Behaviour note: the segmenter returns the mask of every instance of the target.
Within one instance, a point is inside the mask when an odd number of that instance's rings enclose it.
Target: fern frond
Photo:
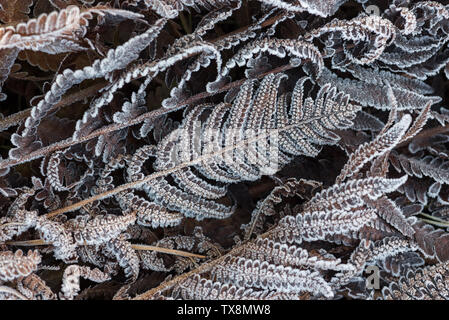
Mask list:
[[[152,228],[165,227],[172,227],[180,224],[183,218],[183,215],[179,213],[170,211],[157,203],[148,201],[143,198],[136,195],[131,192],[128,193],[115,195],[122,209],[137,212],[137,223],[144,226],[151,226]]]
[[[81,245],[85,244],[88,245],[99,245],[117,237],[120,234],[127,229],[127,227],[135,222],[136,218],[135,214],[130,213],[122,216],[109,215],[103,216],[105,217],[98,216],[82,225],[78,225],[74,232],[74,240]]]
[[[0,280],[5,281],[10,281],[20,277],[28,276],[28,275],[37,270],[37,266],[41,263],[41,256],[37,250],[33,251],[29,250],[27,254],[28,255],[24,255],[22,250],[18,250],[14,253],[10,251],[4,251],[0,252]]]
[[[368,262],[372,262],[378,260],[382,260],[387,257],[396,255],[403,252],[415,251],[417,249],[416,244],[409,240],[405,240],[395,237],[389,237],[375,242],[367,240],[362,240],[356,249],[352,253],[348,262],[354,266],[353,270],[338,273],[331,279],[332,287],[337,288],[347,284],[354,276],[359,275],[364,271],[364,269]]]
[[[53,292],[50,287],[48,287],[44,280],[37,275],[33,273],[24,278],[19,282],[18,282],[17,286],[20,292],[24,292],[25,295],[30,299],[39,300],[37,299],[48,300],[56,300],[56,296]],[[29,294],[25,294],[26,291]]]
[[[112,239],[106,243],[106,245],[103,251],[109,255],[115,258],[118,263],[124,270],[126,276],[130,277],[133,282],[136,280],[139,274],[139,258],[137,254],[128,241],[123,240],[119,238],[115,238],[117,239]]]
[[[165,18],[170,19],[177,17],[180,11],[182,11],[190,7],[192,7],[198,10],[198,7],[204,7],[210,10],[215,7],[221,7],[229,4],[236,0],[201,0],[197,1],[187,0],[144,0],[145,5],[152,10],[154,10],[156,13]]]
[[[76,245],[72,235],[61,223],[47,219],[44,215],[36,219],[36,229],[42,234],[42,238],[45,242],[50,243],[54,246],[54,256],[58,259],[67,261],[71,261],[71,259],[76,259]]]
[[[447,284],[449,280],[449,267],[447,262],[424,268],[422,268],[415,270],[409,270],[406,275],[402,277],[397,281],[382,289],[383,298],[387,300],[449,300],[449,292]]]
[[[386,86],[382,86],[371,83],[345,78],[344,79],[339,77],[330,70],[326,68],[323,68],[321,75],[317,80],[318,84],[322,86],[328,83],[345,93],[350,95],[351,99],[363,106],[371,106],[377,109],[384,110],[390,110],[391,108],[390,102],[388,98],[385,94]],[[412,90],[408,90],[402,87],[392,87],[393,91],[398,103],[398,110],[419,110],[425,108],[428,103],[433,104],[440,102],[441,98],[437,96],[425,96]]]
[[[92,66],[88,66],[80,70],[74,71],[67,69],[61,74],[57,75],[51,87],[51,90],[46,93],[44,98],[32,109],[30,117],[25,121],[26,125],[24,130],[19,134],[13,134],[11,140],[17,148],[11,149],[9,156],[13,159],[19,159],[21,154],[34,150],[42,145],[41,141],[36,141],[35,130],[40,122],[50,111],[56,103],[60,100],[62,95],[74,85],[78,84],[88,79],[103,78],[115,70],[124,68],[132,61],[137,58],[141,51],[149,45],[155,38],[166,22],[159,19],[152,28],[149,28],[146,32],[131,39],[123,45],[109,51],[107,57],[103,59],[95,61]]]
[[[306,187],[316,188],[322,185],[316,181],[302,179],[298,180],[293,178],[282,183],[282,185],[277,186],[272,190],[268,196],[261,200],[257,203],[256,207],[251,214],[251,221],[246,225],[242,225],[241,228],[245,230],[244,240],[249,240],[254,230],[260,219],[264,216],[271,216],[276,213],[275,208],[276,204],[282,203],[283,199],[287,197],[292,197],[296,195],[302,196],[303,193],[305,193]]]
[[[260,238],[254,242],[250,242],[243,247],[240,253],[241,256],[249,259],[263,261],[273,264],[287,266],[294,268],[306,267],[324,270],[332,270],[339,271],[352,269],[352,265],[343,264],[340,259],[330,258],[323,257],[319,255],[312,255],[306,250],[302,248],[288,245],[284,243],[279,243],[267,238],[264,239]]]
[[[383,194],[393,192],[407,180],[407,175],[396,179],[387,179],[378,177],[356,180],[352,180],[345,183],[335,185],[318,193],[308,202],[304,206],[304,210],[311,212],[315,211],[348,210],[359,206],[363,204],[363,200],[362,198],[366,196],[374,200],[378,198]]]
[[[319,76],[324,65],[323,59],[321,54],[317,47],[308,42],[298,40],[286,39],[267,38],[265,39],[255,40],[249,43],[242,48],[230,59],[219,73],[219,75],[215,81],[207,84],[207,92],[215,92],[221,84],[222,81],[236,65],[241,66],[245,66],[251,58],[258,54],[266,52],[278,57],[283,58],[288,54],[293,57],[300,60],[306,59],[311,61],[315,78]]]
[[[59,12],[54,11],[48,15],[44,14],[35,19],[31,19],[25,23],[20,23],[15,26],[11,26],[0,28],[0,49],[7,49],[16,48],[23,50],[43,51],[52,54],[66,52],[83,50],[85,48],[76,42],[85,35],[88,22],[92,17],[91,13],[87,12],[81,12],[78,6],[71,6]]]
[[[281,105],[285,100],[277,101],[278,90],[281,80],[286,77],[282,74],[266,76],[254,95],[254,81],[248,81],[242,86],[238,95],[230,108],[223,104],[217,105],[213,111],[209,112],[210,105],[202,105],[187,114],[181,126],[169,135],[157,146],[155,166],[156,171],[168,170],[178,163],[195,160],[201,155],[208,160],[195,165],[195,169],[207,178],[226,183],[242,180],[255,180],[266,174],[273,174],[290,160],[289,153],[298,154],[315,155],[320,151],[311,144],[333,144],[340,138],[329,130],[349,127],[359,107],[348,103],[348,97],[327,86],[320,89],[315,103],[310,97],[303,101],[303,84],[305,79],[298,81],[292,96],[289,112],[287,105]],[[170,185],[162,178],[144,186],[152,198],[159,198],[155,202],[163,203],[173,210],[182,212],[186,214],[200,217],[203,210],[219,210],[227,215],[233,211],[221,209],[222,205],[205,202],[202,209],[204,200],[198,197],[214,199],[224,196],[226,188],[214,186],[190,169],[177,170],[172,176],[183,191]],[[181,197],[172,197],[171,193],[181,195],[186,202],[195,199],[197,205],[181,202]],[[203,127],[199,120],[204,114],[209,115]],[[237,144],[244,144],[245,148],[237,148]],[[260,135],[266,135],[265,140],[259,139]],[[277,129],[283,130],[278,134]]]
[[[391,200],[384,196],[383,196],[375,200],[365,199],[365,202],[371,207],[375,208],[377,214],[387,222],[398,230],[404,235],[410,238],[412,238],[415,232],[410,223],[406,218],[399,207]]]
[[[343,40],[348,40],[356,42],[369,42],[369,48],[364,50],[360,57],[354,56],[349,50],[345,50],[345,53],[351,62],[362,65],[371,63],[380,57],[387,46],[394,41],[396,34],[396,30],[393,24],[387,19],[374,15],[369,16],[360,16],[348,21],[344,21],[335,19],[321,28],[312,31],[305,35],[305,39],[310,40],[320,36],[325,33],[338,33]]]
[[[373,141],[363,144],[350,156],[349,160],[345,165],[336,179],[337,184],[341,182],[357,173],[364,165],[375,158],[383,155],[393,149],[402,139],[411,123],[411,115],[404,115],[400,121],[386,132],[377,136]]]
[[[60,297],[63,299],[73,300],[73,299],[78,293],[80,289],[80,277],[99,283],[109,280],[110,276],[104,273],[98,269],[90,269],[88,266],[70,265],[64,271],[62,284]]]
[[[339,6],[345,2],[341,0],[325,0],[318,2],[311,0],[301,0],[292,2],[288,0],[258,0],[261,2],[277,8],[286,10],[292,12],[306,12],[323,17],[326,17],[335,13],[339,7]]]
[[[281,293],[292,293],[309,292],[315,295],[322,295],[328,298],[333,297],[333,291],[327,283],[318,272],[309,270],[301,270],[288,267],[272,265],[265,261],[254,260],[242,258],[227,257],[219,264],[215,268],[213,272],[214,278],[222,282],[227,282],[239,286],[258,288],[264,290],[274,290]]]
[[[449,184],[449,177],[447,169],[449,162],[437,157],[434,157],[429,155],[422,157],[411,157],[403,155],[400,155],[396,153],[392,153],[389,157],[393,160],[392,163],[400,173],[402,168],[406,174],[410,176],[415,176],[419,178],[425,176],[429,177],[442,184]]]
[[[179,285],[174,291],[173,296],[188,300],[193,299],[197,300],[201,299],[220,300],[233,300],[237,299],[242,300],[276,300],[278,299],[283,300],[299,298],[297,294],[271,292],[268,290],[257,290],[249,288],[236,286],[229,284],[224,284],[220,282],[214,282],[208,279],[202,278],[198,275],[188,278]]]

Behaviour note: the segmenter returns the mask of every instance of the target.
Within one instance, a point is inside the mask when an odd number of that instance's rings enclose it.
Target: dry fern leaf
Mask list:
[[[383,70],[376,68],[366,68],[356,64],[349,64],[351,65],[345,66],[345,70],[350,72],[356,78],[362,81],[373,84],[378,85],[384,86],[386,81],[393,87],[407,89],[405,90],[414,91],[421,94],[430,94],[434,92],[433,88],[424,82],[420,80],[393,73]]]
[[[313,180],[291,178],[282,182],[281,185],[275,187],[268,196],[261,200],[256,205],[256,207],[251,214],[251,221],[247,224],[241,226],[241,229],[245,230],[244,240],[249,240],[257,225],[262,224],[260,220],[262,220],[263,216],[271,216],[276,214],[275,207],[276,204],[282,203],[283,198],[290,197],[297,195],[302,196],[308,188],[312,189],[321,186],[321,183]]]
[[[393,152],[390,156],[390,160],[393,165],[398,172],[402,172],[402,168],[406,174],[410,176],[414,176],[420,178],[424,176],[429,177],[442,184],[449,184],[449,172],[448,174],[449,163],[447,160],[429,155],[422,157],[411,157]]]
[[[113,9],[108,7],[102,6],[81,10],[76,6],[69,6],[61,11],[54,11],[49,14],[43,13],[37,18],[20,23],[14,26],[7,26],[0,29],[0,49],[17,48],[21,50],[28,50],[45,52],[50,54],[54,54],[84,50],[87,48],[80,43],[86,33],[88,24],[88,20],[93,18],[93,13],[101,15],[109,14],[121,16],[128,18],[139,18],[141,15],[123,10]]]
[[[412,238],[415,232],[409,221],[407,220],[402,211],[393,201],[384,196],[383,196],[375,200],[365,199],[365,202],[370,206],[376,209],[376,213],[387,222],[398,230],[404,235],[410,238]]]
[[[397,179],[371,178],[356,180],[352,180],[342,184],[337,184],[324,190],[317,194],[309,201],[304,206],[304,210],[296,216],[296,224],[300,231],[292,233],[288,238],[292,238],[295,242],[308,241],[325,240],[334,235],[349,235],[367,225],[376,218],[377,210],[370,206],[365,200],[366,196],[369,200],[375,200],[382,196],[383,194],[393,192],[406,181],[407,176]],[[292,219],[285,217],[287,224]]]
[[[70,265],[64,271],[60,297],[62,299],[72,300],[77,295],[80,290],[80,277],[93,281],[98,283],[106,281],[110,279],[109,275],[104,273],[100,270],[96,268],[91,270],[89,267],[76,265]]]
[[[294,293],[309,292],[317,296],[322,295],[327,298],[333,297],[334,293],[330,286],[323,278],[318,271],[308,270],[302,270],[294,268],[271,264],[266,261],[253,260],[240,257],[236,257],[228,256],[220,263],[216,265],[212,273],[215,279],[221,282],[228,283],[239,286],[259,289],[264,290],[276,291],[278,293]]]
[[[78,225],[78,228],[74,232],[74,238],[77,243],[81,245],[85,244],[90,245],[99,245],[108,241],[116,237],[126,230],[128,226],[134,224],[136,217],[134,213],[121,216],[110,215],[102,216],[97,216],[88,222],[83,226]]]
[[[26,296],[31,300],[56,300],[57,296],[53,292],[50,287],[47,286],[44,280],[43,280],[38,276],[34,273],[32,273],[18,282],[17,285],[18,290]]]
[[[189,7],[192,7],[196,9],[199,7],[204,7],[210,10],[215,7],[221,7],[225,5],[228,5],[234,2],[241,2],[241,0],[179,0],[144,0],[145,5],[163,17],[171,19],[177,17],[179,12]],[[307,12],[324,17],[334,14],[342,3],[343,4],[347,0],[325,0],[321,1],[305,0],[294,1],[286,0],[258,0],[261,2],[270,6],[292,12]]]
[[[174,210],[199,219],[206,217],[228,217],[233,209],[205,199],[216,199],[222,197],[227,191],[220,183],[218,186],[208,181],[216,181],[226,184],[244,180],[254,181],[264,175],[272,175],[290,161],[290,154],[315,156],[320,150],[314,145],[334,144],[340,138],[330,130],[349,127],[359,107],[348,102],[349,98],[328,85],[320,89],[315,101],[310,97],[303,99],[303,85],[307,78],[297,81],[290,103],[285,99],[278,99],[278,90],[280,83],[286,76],[282,74],[270,74],[263,79],[257,91],[254,94],[254,80],[249,80],[243,84],[237,97],[230,108],[224,103],[217,105],[210,111],[210,105],[202,105],[187,113],[181,126],[157,145],[155,166],[156,171],[162,171],[190,161],[197,161],[193,168],[183,168],[171,174],[179,187],[169,184],[165,178],[160,178],[144,185],[144,189],[154,201]],[[128,171],[131,181],[136,181],[137,176]],[[204,125],[201,124],[200,117],[207,115]]]
[[[92,14],[88,11],[81,12],[78,6],[71,6],[59,12],[55,11],[49,14],[41,14],[37,19],[32,19],[25,23],[20,23],[15,26],[11,26],[0,28],[0,49],[15,48],[22,50],[26,49],[36,51],[41,51],[52,54],[82,50],[86,49],[77,42],[85,35],[88,24],[88,19],[92,19]]]
[[[344,52],[350,61],[357,64],[368,64],[379,58],[390,43],[394,41],[396,34],[396,30],[393,24],[388,20],[376,15],[366,16],[362,16],[346,21],[335,19],[321,28],[312,31],[305,35],[305,39],[310,40],[320,36],[325,33],[338,33],[343,40],[357,42],[368,42],[368,48],[359,56],[354,56],[352,52],[346,48]]]
[[[242,0],[178,0],[144,0],[144,4],[149,8],[154,11],[161,16],[168,19],[172,19],[177,17],[179,13],[187,8],[192,7],[197,10],[201,7],[211,10],[214,8],[219,8],[232,3],[233,2],[239,2]]]
[[[388,286],[383,288],[382,292],[384,300],[449,300],[449,263],[447,262],[415,270],[409,270],[406,275],[401,277],[398,281],[390,283]]]
[[[125,191],[116,195],[115,197],[122,209],[137,213],[137,223],[144,226],[150,226],[154,228],[161,227],[168,227],[177,225],[181,223],[183,216],[179,213],[170,211],[157,203],[148,201],[142,197],[136,195],[132,192]],[[147,145],[138,149],[129,160],[128,172],[132,172],[132,178],[137,179],[143,176],[141,169],[144,163],[154,151],[154,146]],[[119,157],[110,161],[102,171],[100,175],[101,179],[96,182],[98,187],[94,192],[99,193],[113,188],[111,173],[118,168],[122,168],[126,165],[123,157]]]
[[[152,298],[167,297],[164,291],[168,289],[172,290],[170,297],[175,298],[181,297],[185,299],[199,299],[203,300],[220,297],[224,299],[235,299],[239,297],[246,299],[298,299],[300,293],[308,292],[315,296],[333,297],[333,290],[318,271],[311,269],[304,269],[288,266],[288,260],[291,259],[302,263],[303,267],[310,266],[319,266],[340,269],[339,260],[332,261],[315,257],[309,257],[306,251],[294,246],[290,247],[281,246],[284,254],[291,255],[278,259],[274,258],[273,263],[245,257],[240,255],[242,249],[248,254],[252,249],[263,251],[257,246],[272,243],[276,246],[272,241],[260,241],[251,248],[244,245],[223,257],[202,266],[190,273],[188,277],[179,276],[179,280],[175,278],[168,286],[161,285],[161,290],[155,290],[148,296]],[[207,280],[201,276],[206,270],[214,280]],[[275,251],[265,253],[268,257],[276,253],[277,248],[269,248]],[[215,288],[220,292],[215,292]]]
[[[6,95],[3,93],[1,91],[3,84],[7,79],[15,60],[16,60],[17,56],[19,52],[19,49],[15,48],[11,48],[7,49],[0,49],[0,101],[2,101],[6,99]]]
[[[139,274],[140,266],[140,261],[138,256],[136,252],[132,247],[130,242],[117,238],[115,239],[112,239],[106,243],[106,246],[104,250],[108,255],[113,256],[124,270],[126,276],[131,277],[132,282],[136,281]]]
[[[195,275],[184,280],[174,291],[173,296],[175,298],[180,298],[188,300],[198,300],[202,299],[219,300],[255,300],[298,299],[299,295],[290,293],[282,294],[265,290],[259,290],[217,282],[204,278],[199,275]],[[160,298],[165,298],[167,297],[159,296]]]
[[[227,61],[214,82],[208,83],[206,87],[208,92],[215,92],[222,84],[232,69],[238,66],[244,66],[251,62],[251,58],[265,52],[283,59],[288,55],[292,57],[291,64],[295,66],[299,65],[298,61],[306,60],[311,62],[311,72],[313,77],[318,77],[324,67],[324,63],[323,58],[318,48],[311,43],[300,40],[291,39],[264,38],[255,40],[247,44],[243,47],[232,57]]]
[[[449,233],[444,231],[443,229],[435,229],[433,226],[422,221],[420,221],[412,225],[415,231],[414,238],[419,247],[419,249],[424,256],[428,258],[436,258],[440,262],[445,262],[449,261],[449,255],[447,249],[449,242]]]
[[[36,218],[36,228],[42,235],[42,239],[47,243],[51,243],[54,248],[54,255],[56,259],[60,259],[66,261],[71,261],[72,259],[76,259],[77,255],[75,250],[76,246],[72,234],[60,223],[56,221],[52,221],[43,216]]]
[[[106,58],[96,60],[91,66],[87,66],[80,70],[73,71],[69,69],[65,69],[63,73],[57,75],[50,89],[45,96],[32,110],[30,115],[25,122],[25,129],[19,134],[13,134],[11,141],[18,147],[10,150],[10,158],[20,158],[22,154],[37,149],[42,145],[42,141],[37,141],[36,130],[40,122],[52,109],[56,103],[60,100],[62,95],[68,91],[71,87],[88,79],[95,79],[105,77],[115,70],[125,68],[129,63],[137,58],[142,50],[144,50],[156,37],[165,24],[165,20],[162,19],[155,22],[154,26],[150,28],[145,32],[132,38],[122,45],[114,49],[109,50]],[[74,138],[78,139],[79,133],[77,129],[74,133]],[[79,128],[80,124],[76,124]]]
[[[237,288],[229,293],[240,294],[239,287],[254,290],[268,299],[275,298],[279,294],[284,298],[292,298],[292,294],[309,293],[315,297],[323,297],[330,298],[334,296],[335,288],[362,272],[366,261],[378,259],[404,251],[410,251],[411,246],[408,240],[394,239],[386,243],[373,244],[369,242],[363,242],[362,250],[359,255],[353,254],[354,258],[347,264],[343,264],[340,260],[329,256],[314,255],[297,246],[303,239],[308,241],[323,240],[325,234],[344,233],[356,226],[358,218],[357,212],[347,209],[347,219],[341,219],[344,215],[343,211],[335,216],[303,212],[295,216],[287,216],[281,220],[277,226],[259,238],[236,247],[226,255],[208,263],[191,272],[186,278],[182,276],[143,295],[137,298],[162,297],[168,290],[172,290],[172,297],[176,298],[179,294],[184,298],[207,299],[212,287],[218,288],[231,286]],[[352,182],[344,186],[329,189],[310,201],[310,207],[319,207],[319,202],[324,208],[328,208],[332,198],[341,195],[355,194],[368,193],[374,198],[378,197],[384,192],[394,191],[405,179],[392,179],[370,178],[365,181]],[[330,282],[326,281],[319,270],[333,270],[338,272],[336,277]],[[209,273],[213,281],[202,280],[202,273]],[[360,225],[364,225],[368,219],[363,219]]]
[[[389,179],[378,177],[355,180],[351,180],[341,184],[337,184],[326,189],[317,194],[308,202],[304,206],[304,211],[342,210],[348,210],[363,205],[363,197],[368,197],[371,199],[378,199],[381,195],[395,191],[398,188],[407,180],[407,175],[396,179]]]
[[[0,280],[5,281],[10,281],[20,277],[28,276],[28,275],[37,270],[37,266],[41,261],[41,256],[37,250],[33,251],[29,250],[26,256],[23,254],[22,250],[17,250],[14,254],[10,251],[4,251],[0,252]]]
[[[346,2],[346,0],[324,0],[320,1],[310,0],[300,0],[296,1],[286,0],[258,0],[261,2],[268,5],[281,9],[292,12],[306,12],[323,17],[332,16],[342,4]]]
[[[383,155],[394,148],[402,139],[407,130],[410,125],[412,120],[410,115],[404,115],[400,121],[386,132],[377,136],[373,141],[360,145],[354,153],[350,156],[349,160],[345,165],[336,179],[337,184],[341,182],[357,173],[365,164],[374,159]]]
[[[9,240],[13,238],[13,236],[18,235],[24,232],[34,225],[37,217],[37,211],[29,211],[22,209],[18,209],[20,210],[16,210],[13,217],[0,217],[0,241],[5,241]]]
[[[391,110],[391,104],[388,97],[385,93],[388,89],[386,85],[382,85],[348,78],[342,78],[338,76],[329,69],[324,67],[319,78],[317,79],[317,83],[321,86],[329,83],[337,88],[337,89],[350,95],[351,99],[363,106],[371,106],[377,109],[384,110]],[[432,105],[441,101],[441,97],[437,96],[425,96],[418,92],[413,91],[401,86],[396,87],[392,87],[393,93],[397,100],[398,103],[397,110],[419,110],[425,108],[429,102]]]
[[[23,21],[28,19],[28,15],[30,12],[30,8],[33,4],[34,0],[0,0],[0,20],[4,23],[10,23]]]
[[[255,240],[242,243],[224,256],[203,265],[185,276],[181,276],[141,295],[136,299],[164,298],[171,290],[172,298],[182,297],[188,299],[208,299],[210,294],[215,298],[218,293],[214,289],[228,292],[227,296],[223,293],[222,297],[230,298],[242,295],[243,288],[250,289],[248,298],[264,297],[268,299],[282,298],[291,299],[296,295],[307,292],[316,297],[333,297],[337,288],[362,272],[367,261],[380,259],[397,253],[416,249],[413,243],[408,240],[393,238],[380,242],[362,241],[359,250],[354,252],[347,264],[342,264],[341,260],[329,255],[313,254],[298,246],[303,239],[308,241],[323,240],[326,234],[343,234],[364,224],[374,216],[368,216],[357,226],[359,215],[362,219],[364,215],[350,209],[359,208],[360,204],[354,202],[350,203],[348,199],[357,195],[361,198],[369,194],[374,200],[385,193],[394,191],[404,182],[404,178],[398,179],[369,178],[332,187],[320,193],[305,206],[309,209],[314,208],[321,211],[312,212],[304,211],[295,216],[286,216],[279,221],[278,225]],[[326,281],[320,271],[333,270],[338,272],[332,281]],[[319,214],[323,212],[336,213],[336,216]],[[207,273],[211,277],[209,281],[203,277]],[[339,207],[340,203],[345,203],[344,208]],[[233,288],[229,293],[226,288]],[[365,209],[373,213],[373,209]]]
[[[273,264],[280,265],[289,266],[293,268],[304,268],[308,267],[323,270],[332,270],[337,271],[352,270],[352,266],[348,264],[343,264],[340,259],[329,257],[324,257],[320,255],[312,254],[305,249],[295,246],[290,246],[284,243],[276,242],[266,238],[258,238],[253,242],[249,242],[243,246],[239,254],[245,258],[262,261],[266,261]]]
[[[111,196],[130,188],[141,188],[157,203],[169,209],[200,219],[207,217],[223,218],[232,214],[234,208],[205,198],[204,193],[198,194],[198,188],[215,192],[222,188],[214,189],[214,185],[200,176],[216,181],[226,183],[244,180],[254,180],[265,174],[273,174],[290,161],[289,154],[316,155],[320,150],[315,145],[335,144],[340,138],[332,130],[350,127],[359,107],[349,103],[349,97],[327,85],[319,90],[316,101],[309,97],[303,101],[303,84],[308,78],[301,79],[296,85],[289,110],[289,101],[281,98],[280,103],[276,103],[279,83],[285,76],[281,74],[277,76],[268,75],[253,97],[253,80],[246,82],[230,110],[225,103],[217,105],[209,116],[204,130],[212,133],[200,137],[196,134],[200,123],[198,119],[202,112],[209,111],[207,105],[202,105],[188,114],[182,125],[159,143],[156,152],[155,173],[146,177],[141,176],[139,164],[137,175],[128,169],[128,182],[125,187],[121,186],[99,194],[83,201],[84,203]],[[184,190],[168,182],[164,176],[180,171],[186,172],[186,184],[196,187]],[[76,210],[80,202],[63,209]],[[192,166],[202,174],[190,173]],[[203,144],[201,149],[196,149],[198,142]],[[220,140],[224,133],[228,134],[224,140]],[[219,170],[211,169],[209,165],[213,165]],[[274,144],[269,141],[274,136]],[[210,119],[222,119],[215,122]],[[276,109],[283,110],[276,113]],[[200,156],[194,156],[200,152]]]
[[[330,281],[333,288],[338,288],[349,283],[355,277],[362,274],[368,262],[372,261],[373,262],[377,260],[383,261],[386,257],[394,256],[400,253],[414,251],[418,248],[413,241],[403,239],[396,237],[386,237],[376,242],[363,239],[352,253],[347,263],[354,266],[353,269],[337,273]]]

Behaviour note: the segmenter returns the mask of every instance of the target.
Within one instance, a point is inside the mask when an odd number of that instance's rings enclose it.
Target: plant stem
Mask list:
[[[207,256],[192,253],[179,250],[165,248],[156,246],[139,244],[132,244],[131,247],[135,250],[148,251],[152,251],[186,257],[190,257],[203,259]],[[16,241],[11,241],[4,243],[8,245],[21,246],[34,246],[47,245],[51,245],[51,243],[48,243],[41,239],[36,239],[32,240]]]

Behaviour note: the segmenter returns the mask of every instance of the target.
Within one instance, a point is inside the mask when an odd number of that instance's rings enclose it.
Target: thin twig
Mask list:
[[[425,213],[420,212],[422,213],[419,213],[419,215],[421,215],[427,218],[435,221],[449,224],[449,221],[433,216]]]
[[[437,222],[439,221],[429,219],[425,219],[421,218],[421,220],[429,224],[436,225],[434,226],[442,227],[446,228],[449,227],[449,222],[445,223]]]
[[[164,253],[181,256],[188,257],[198,258],[203,259],[207,256],[187,252],[178,250],[159,247],[155,246],[147,245],[132,244],[132,248],[136,250],[156,251],[159,252]]]
[[[154,246],[150,245],[136,244],[132,244],[131,247],[136,250],[147,251],[152,251],[186,257],[190,257],[203,259],[207,256],[192,253],[184,251]],[[42,239],[33,239],[35,240],[13,241],[9,241],[4,243],[8,245],[21,246],[34,246],[47,245],[51,245],[51,243],[47,243]]]

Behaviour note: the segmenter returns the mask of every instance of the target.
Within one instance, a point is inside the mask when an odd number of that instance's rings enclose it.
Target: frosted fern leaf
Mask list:
[[[193,165],[193,168],[184,167],[171,174],[177,186],[169,184],[166,178],[157,178],[143,187],[153,200],[171,209],[199,219],[206,217],[228,217],[234,209],[209,200],[223,197],[226,193],[226,184],[240,181],[257,180],[263,175],[272,175],[290,161],[292,155],[303,155],[314,156],[320,152],[319,145],[336,143],[340,137],[331,131],[350,127],[359,107],[348,102],[350,97],[338,92],[328,84],[319,90],[315,101],[310,97],[304,99],[303,87],[307,77],[297,82],[290,101],[283,96],[278,97],[279,84],[286,76],[284,74],[266,76],[255,91],[255,81],[249,80],[243,84],[232,106],[222,103],[213,107],[207,104],[201,105],[186,114],[182,124],[157,145],[154,167],[159,172],[187,163]],[[130,174],[131,181],[136,181],[138,175]],[[219,181],[218,185],[208,181]],[[206,117],[205,121],[200,121],[201,117]]]

